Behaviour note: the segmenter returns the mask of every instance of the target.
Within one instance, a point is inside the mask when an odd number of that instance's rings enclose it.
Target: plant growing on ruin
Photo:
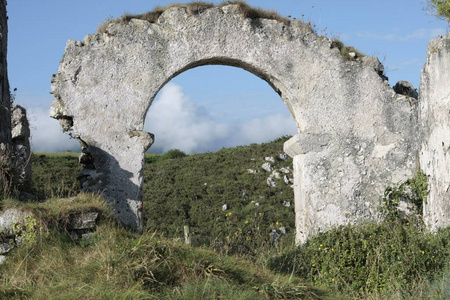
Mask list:
[[[442,20],[446,20],[449,25],[450,23],[450,0],[426,0],[427,6],[425,10],[430,14],[435,17]]]

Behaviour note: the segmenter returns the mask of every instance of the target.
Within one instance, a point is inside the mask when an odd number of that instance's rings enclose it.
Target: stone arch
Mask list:
[[[55,97],[50,114],[58,119],[71,136],[80,140],[83,146],[83,153],[80,160],[84,167],[79,177],[85,191],[101,191],[114,208],[119,222],[136,230],[142,230],[142,166],[144,153],[153,142],[153,135],[142,130],[146,113],[157,92],[174,76],[194,67],[209,64],[222,64],[240,67],[267,81],[278,93],[297,122],[299,133],[285,144],[285,152],[294,157],[296,222],[296,240],[301,242],[322,228],[376,217],[375,207],[385,186],[411,176],[415,168],[416,145],[412,138],[416,123],[413,114],[415,107],[409,100],[396,94],[372,66],[363,65],[362,59],[349,61],[342,58],[338,49],[333,47],[332,41],[313,32],[309,25],[296,20],[285,22],[271,19],[243,18],[239,4],[208,8],[192,14],[185,6],[171,7],[160,14],[155,22],[133,18],[127,22],[111,22],[103,32],[86,36],[82,42],[69,40],[57,74],[52,77],[52,92]]]

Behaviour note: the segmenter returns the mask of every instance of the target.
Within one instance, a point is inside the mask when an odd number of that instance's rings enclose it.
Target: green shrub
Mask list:
[[[174,149],[167,151],[164,155],[164,157],[167,159],[171,159],[182,158],[186,156],[186,154],[182,151],[178,149]]]
[[[437,275],[441,274],[448,265],[448,260],[450,256],[450,227],[440,230],[435,234],[427,233],[418,211],[421,207],[427,192],[426,176],[420,171],[415,177],[403,183],[397,187],[388,187],[382,199],[381,210],[383,221],[379,222],[368,222],[356,225],[341,226],[337,228],[332,228],[311,238],[304,244],[295,249],[273,258],[269,262],[269,266],[273,269],[287,273],[294,273],[318,284],[333,287],[338,290],[359,294],[374,294],[395,291],[402,291],[402,297],[411,298],[409,293],[426,281],[430,281]],[[416,210],[413,214],[400,213],[397,208],[401,200],[415,204]]]
[[[428,8],[428,12],[432,15],[440,19],[446,20],[449,24],[450,22],[450,1],[448,0],[427,0]]]

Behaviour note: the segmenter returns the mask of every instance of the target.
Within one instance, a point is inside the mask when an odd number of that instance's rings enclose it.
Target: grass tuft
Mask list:
[[[163,7],[159,6],[149,12],[141,14],[124,14],[120,19],[109,19],[104,23],[99,25],[97,29],[97,33],[105,33],[109,24],[112,23],[121,23],[128,24],[133,19],[140,19],[145,20],[151,23],[157,23],[159,18],[165,10],[175,7],[180,7],[185,8],[190,15],[197,15],[210,8],[216,7],[213,3],[203,2],[193,2],[185,4],[176,3]],[[279,15],[276,11],[272,10],[268,11],[263,9],[252,7],[243,1],[226,1],[218,5],[219,8],[228,5],[238,5],[240,9],[243,18],[249,18],[253,20],[258,19],[272,19],[283,23],[288,27],[290,24],[290,20]]]

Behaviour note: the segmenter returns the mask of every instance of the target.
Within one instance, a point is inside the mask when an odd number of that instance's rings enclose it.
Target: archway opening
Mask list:
[[[280,97],[268,83],[247,71],[235,67],[219,66],[201,66],[184,72],[174,78],[161,89],[148,111],[144,129],[155,134],[155,141],[146,157],[144,184],[144,214],[147,219],[145,226],[148,230],[156,231],[170,237],[183,239],[185,226],[189,226],[191,243],[195,245],[202,245],[241,254],[250,252],[256,247],[294,240],[295,230],[292,159],[283,153],[283,145],[288,136],[298,133],[296,123]]]

